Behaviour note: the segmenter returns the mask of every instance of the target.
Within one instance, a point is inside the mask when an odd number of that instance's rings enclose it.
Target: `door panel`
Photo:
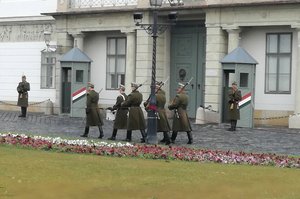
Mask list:
[[[61,112],[64,113],[70,113],[71,107],[71,68],[62,68],[62,103]]]
[[[171,71],[171,95],[173,98],[176,94],[176,89],[178,85],[178,81],[184,83],[189,81],[192,77],[194,78],[191,83],[191,85],[188,85],[186,88],[187,95],[189,96],[189,100],[188,113],[190,117],[194,117],[195,113],[195,102],[196,94],[194,84],[195,86],[195,77],[193,77],[196,74],[197,56],[197,43],[194,41],[197,41],[197,34],[181,34],[177,35],[173,35],[172,41],[173,45],[172,49],[174,53],[172,57],[173,63],[172,65],[173,67]]]
[[[228,113],[229,108],[228,101],[229,101],[228,92],[231,86],[232,82],[236,81],[235,72],[235,70],[224,70],[223,75],[223,101],[222,99],[223,105],[222,118],[222,122],[229,122],[229,118]]]
[[[171,49],[171,84],[170,89],[171,101],[175,96],[177,87],[179,82],[184,83],[188,82],[192,78],[191,84],[186,87],[186,91],[189,97],[188,116],[195,119],[197,108],[201,105],[203,105],[204,72],[205,64],[205,32],[203,28],[196,26],[194,26],[189,28],[187,27],[182,28],[178,27],[174,30],[172,30]]]

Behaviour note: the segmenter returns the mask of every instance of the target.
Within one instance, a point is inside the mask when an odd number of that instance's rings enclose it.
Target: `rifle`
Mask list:
[[[184,88],[185,89],[186,86],[190,84],[193,79],[193,77],[191,77],[191,79],[187,82],[185,83],[183,87],[181,87],[179,91],[181,92]]]
[[[162,82],[159,82],[159,87],[155,92],[156,95],[157,93],[162,87],[162,86],[166,84],[166,83],[169,79],[169,76],[164,82],[160,81]],[[148,98],[144,103],[145,108],[148,104],[150,100],[151,96],[150,94]]]
[[[101,91],[102,93],[103,88],[102,87],[98,93],[100,96]]]

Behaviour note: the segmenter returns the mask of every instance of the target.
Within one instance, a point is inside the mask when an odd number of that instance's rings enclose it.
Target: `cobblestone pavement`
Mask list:
[[[290,155],[300,155],[300,130],[296,129],[280,128],[238,128],[236,132],[227,131],[228,124],[213,124],[197,125],[192,123],[194,140],[194,144],[190,145],[186,145],[187,141],[187,137],[185,132],[179,132],[177,138],[175,145],[187,146],[191,147],[216,150],[222,150],[239,151],[261,153],[272,153]],[[85,122],[84,118],[72,118],[68,116],[59,115],[47,115],[35,113],[28,113],[27,118],[18,118],[19,112],[0,111],[0,132],[24,133],[33,135],[66,137],[76,139],[83,139],[78,136],[84,132]],[[104,132],[104,140],[111,136],[113,123],[112,121],[105,120],[103,128]],[[97,127],[91,127],[88,139],[97,138],[99,134]],[[125,140],[126,134],[126,130],[118,130],[117,141]],[[138,143],[141,136],[139,131],[133,131],[133,142]],[[158,140],[162,139],[162,133],[158,133]]]

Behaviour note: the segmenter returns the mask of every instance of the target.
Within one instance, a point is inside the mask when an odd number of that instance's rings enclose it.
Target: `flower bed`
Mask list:
[[[281,156],[274,154],[262,154],[239,152],[212,150],[194,149],[185,147],[169,146],[169,147],[153,145],[144,145],[125,143],[119,143],[95,142],[91,140],[70,140],[66,139],[35,136],[31,137],[23,134],[0,134],[0,144],[17,145],[46,150],[53,150],[62,152],[85,153],[100,155],[119,157],[138,157],[150,159],[156,159],[177,160],[201,162],[211,162],[229,164],[266,165],[279,167],[300,168],[300,158],[285,156]]]

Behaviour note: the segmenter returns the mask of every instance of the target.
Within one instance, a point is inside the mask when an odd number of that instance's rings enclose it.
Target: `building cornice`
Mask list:
[[[20,22],[28,22],[32,23],[32,21],[40,22],[41,21],[54,21],[54,18],[50,16],[25,16],[23,17],[0,17],[0,23],[12,23],[17,22],[15,23]]]

